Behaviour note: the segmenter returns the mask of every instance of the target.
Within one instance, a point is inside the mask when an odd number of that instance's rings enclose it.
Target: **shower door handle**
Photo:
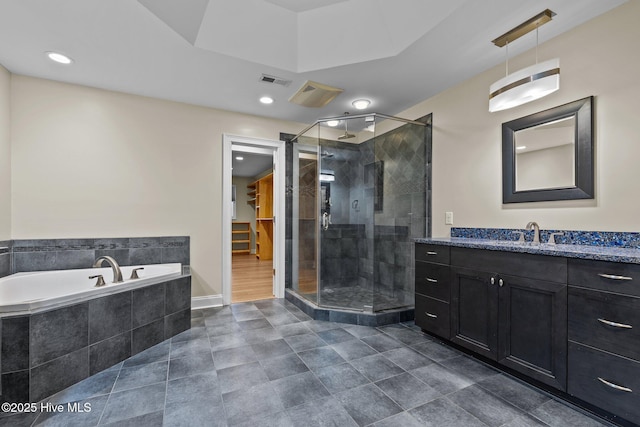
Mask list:
[[[322,229],[326,231],[331,223],[330,214],[329,214],[326,212],[325,211],[322,215]]]

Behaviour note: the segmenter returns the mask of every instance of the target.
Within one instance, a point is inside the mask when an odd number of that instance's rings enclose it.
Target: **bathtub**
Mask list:
[[[121,267],[122,275],[124,282],[113,284],[113,273],[111,267],[17,273],[0,279],[0,317],[11,315],[34,313],[70,304],[145,286],[155,282],[159,282],[182,275],[182,268],[179,262],[169,264],[157,264],[141,266],[127,266]],[[89,279],[89,276],[101,274],[108,285],[100,287],[95,287],[96,279]],[[139,279],[129,280],[133,268],[145,267],[138,271]]]

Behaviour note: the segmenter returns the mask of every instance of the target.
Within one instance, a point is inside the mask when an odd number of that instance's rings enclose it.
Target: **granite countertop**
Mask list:
[[[535,245],[530,242],[521,243],[514,241],[452,237],[450,238],[418,238],[413,240],[417,243],[423,243],[447,246],[461,247],[534,254],[606,261],[615,262],[640,264],[640,249],[636,248],[569,244],[556,244],[554,245],[543,243]]]

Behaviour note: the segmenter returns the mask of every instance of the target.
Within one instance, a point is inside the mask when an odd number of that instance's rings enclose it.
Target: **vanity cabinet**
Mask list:
[[[449,260],[450,252],[449,247],[423,244],[418,244],[415,248],[415,321],[423,329],[449,339],[450,323],[450,275]]]
[[[557,389],[566,390],[567,331],[566,315],[567,295],[566,259],[534,255],[453,247],[451,253],[451,340],[456,343]]]
[[[567,393],[640,425],[640,265],[569,259],[569,286],[568,315],[569,341],[569,363],[568,392]]]

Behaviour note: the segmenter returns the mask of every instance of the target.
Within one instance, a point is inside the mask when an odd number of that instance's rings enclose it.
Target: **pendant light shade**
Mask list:
[[[489,111],[494,112],[512,108],[543,97],[558,90],[560,77],[559,58],[555,58],[544,62],[538,63],[515,72],[497,81],[490,86]]]

